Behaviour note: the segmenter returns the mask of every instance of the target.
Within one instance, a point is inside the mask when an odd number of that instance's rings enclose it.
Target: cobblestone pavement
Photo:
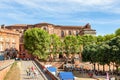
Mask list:
[[[40,72],[42,71],[38,70],[38,68],[34,65],[33,61],[21,61],[21,80],[45,80],[42,76]],[[38,75],[36,76],[32,76],[34,75],[27,76],[27,71],[26,73],[27,68],[31,68],[33,66],[35,68],[38,73]]]

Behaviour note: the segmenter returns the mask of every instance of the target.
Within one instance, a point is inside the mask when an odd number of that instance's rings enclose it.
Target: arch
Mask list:
[[[68,33],[70,36],[72,34],[70,30]]]
[[[47,31],[47,28],[46,27],[42,28],[46,31]]]
[[[76,32],[76,36],[78,36],[79,32],[77,30]]]
[[[61,31],[61,37],[64,37],[64,31]]]

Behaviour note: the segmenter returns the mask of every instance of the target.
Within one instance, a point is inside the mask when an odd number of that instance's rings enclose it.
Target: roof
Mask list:
[[[40,23],[34,24],[37,25],[53,25],[53,24],[45,22]]]
[[[59,25],[55,25],[55,27],[67,28],[70,28],[68,29],[73,28],[83,28],[83,26],[67,26]]]
[[[63,79],[74,79],[74,76],[72,72],[60,72],[59,75],[60,78]]]
[[[48,67],[47,70],[51,72],[56,72],[57,71],[56,67]]]
[[[27,26],[29,24],[15,24],[13,25],[9,25],[12,26]]]

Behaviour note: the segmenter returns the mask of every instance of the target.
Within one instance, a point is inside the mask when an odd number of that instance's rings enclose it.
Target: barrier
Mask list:
[[[5,64],[1,64],[0,67],[0,80],[3,80],[9,70],[10,70],[11,66],[14,62],[14,60],[6,60],[1,62]]]
[[[36,64],[42,69],[45,74],[47,74],[47,77],[51,78],[49,79],[52,80],[60,80],[60,79],[49,71],[50,70],[45,69],[45,66],[40,63],[36,58],[35,60]],[[44,72],[44,70],[45,70],[45,71]]]

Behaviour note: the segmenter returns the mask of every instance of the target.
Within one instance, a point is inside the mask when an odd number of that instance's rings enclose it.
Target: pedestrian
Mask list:
[[[27,76],[30,76],[31,71],[29,66],[28,68],[27,66],[26,73],[27,71]]]
[[[35,75],[35,69],[33,65],[31,68],[31,73],[33,79]]]
[[[38,77],[38,72],[35,68],[34,72],[34,76]]]
[[[27,75],[28,77],[29,75],[29,68],[26,69]]]

